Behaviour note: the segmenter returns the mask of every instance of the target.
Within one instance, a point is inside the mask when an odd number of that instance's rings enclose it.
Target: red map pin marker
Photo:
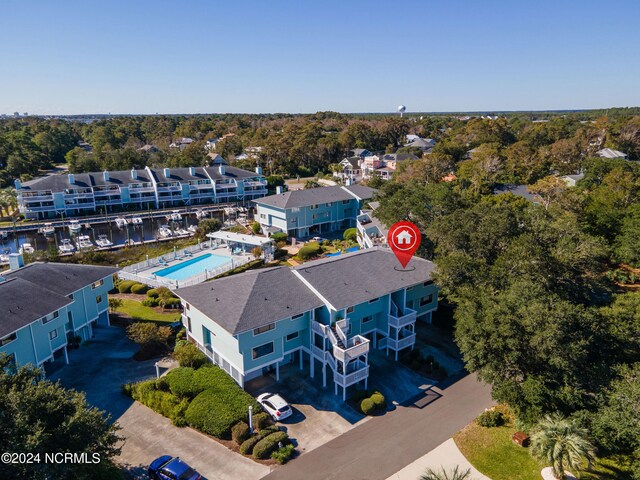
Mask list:
[[[394,223],[389,230],[387,238],[387,242],[404,269],[407,265],[420,245],[421,239],[421,235],[419,230],[413,223],[406,221]]]

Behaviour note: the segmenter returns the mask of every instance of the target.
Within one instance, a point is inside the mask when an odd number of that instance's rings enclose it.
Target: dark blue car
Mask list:
[[[148,469],[148,473],[151,479],[158,480],[200,480],[202,476],[177,457],[173,457],[169,455],[165,455],[158,458],[152,462]]]

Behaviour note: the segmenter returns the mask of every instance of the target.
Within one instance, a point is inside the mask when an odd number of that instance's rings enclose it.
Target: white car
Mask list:
[[[316,236],[311,239],[314,241],[320,243],[325,242],[323,241],[327,240],[322,237]]]
[[[288,417],[292,414],[292,410],[288,403],[278,394],[264,393],[256,398],[265,411],[270,414],[274,421],[282,420]]]

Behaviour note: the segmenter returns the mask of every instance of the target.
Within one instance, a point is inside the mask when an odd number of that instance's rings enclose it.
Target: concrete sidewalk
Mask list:
[[[471,475],[470,480],[491,480],[481,473],[472,466],[459,450],[453,439],[449,439],[430,452],[416,460],[398,472],[388,477],[387,480],[417,480],[424,472],[428,468],[438,471],[442,468],[450,470],[458,466],[461,471],[471,469]]]

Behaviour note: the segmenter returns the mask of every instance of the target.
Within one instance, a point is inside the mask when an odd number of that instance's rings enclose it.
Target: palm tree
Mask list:
[[[469,479],[471,474],[470,468],[465,471],[460,470],[458,465],[454,469],[450,470],[446,470],[442,467],[438,470],[434,470],[429,468],[422,474],[419,480],[464,480]]]
[[[594,447],[588,439],[588,433],[586,429],[580,427],[573,421],[556,413],[547,416],[539,422],[531,437],[531,448],[530,453],[539,460],[551,463],[555,477],[559,479],[565,479],[565,470],[579,470],[585,458],[589,464],[594,459]]]

